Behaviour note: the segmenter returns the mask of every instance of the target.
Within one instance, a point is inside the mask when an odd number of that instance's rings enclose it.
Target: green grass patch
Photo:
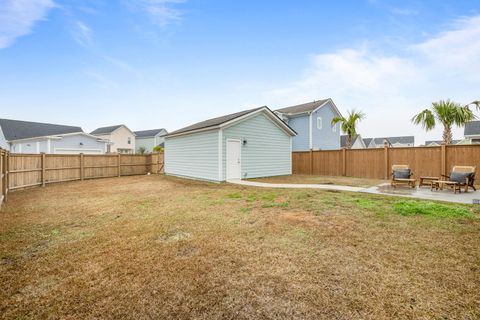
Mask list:
[[[284,201],[282,202],[278,202],[264,203],[262,206],[262,208],[272,208],[277,207],[282,208],[290,206],[288,201]]]
[[[229,199],[238,199],[242,198],[242,197],[241,193],[237,192],[233,192],[235,193],[230,193],[225,196]]]
[[[462,206],[456,205],[449,205],[427,201],[403,200],[398,200],[393,205],[394,211],[404,216],[423,215],[437,217],[460,217],[472,215],[471,214],[470,210]]]

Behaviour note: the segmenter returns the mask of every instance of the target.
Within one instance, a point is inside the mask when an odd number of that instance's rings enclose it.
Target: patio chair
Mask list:
[[[407,184],[410,188],[415,188],[416,183],[416,179],[412,178],[413,174],[410,169],[409,165],[392,165],[391,184],[391,186],[395,188],[399,184]]]
[[[475,176],[476,166],[454,166],[450,174],[451,175],[442,175],[442,179],[433,184],[432,185],[432,190],[434,186],[438,191],[438,188],[443,189],[444,185],[453,189],[455,194],[457,191],[461,192],[461,188],[464,187],[464,192],[468,192],[469,187],[476,191],[474,184],[475,180]]]

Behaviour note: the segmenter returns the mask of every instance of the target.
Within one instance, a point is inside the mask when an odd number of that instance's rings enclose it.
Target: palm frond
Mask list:
[[[431,110],[427,109],[425,109],[413,117],[412,117],[411,121],[416,125],[420,125],[427,131],[432,130],[435,126],[435,118],[434,114]]]

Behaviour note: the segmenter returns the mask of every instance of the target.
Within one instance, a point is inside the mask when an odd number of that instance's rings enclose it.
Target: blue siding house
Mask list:
[[[279,118],[267,107],[259,107],[203,121],[175,131],[165,136],[165,174],[169,175],[220,182],[228,180],[283,175],[289,175],[292,171],[292,161],[291,144],[295,131]]]
[[[298,105],[297,105],[276,110],[275,113],[293,129],[297,132],[297,136],[293,137],[292,148],[293,151],[321,150],[331,150],[340,149],[340,125],[331,126],[331,122],[334,117],[341,115],[338,109],[335,105],[331,98]]]

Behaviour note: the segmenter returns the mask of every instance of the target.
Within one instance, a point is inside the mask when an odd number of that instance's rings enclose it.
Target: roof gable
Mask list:
[[[5,139],[9,141],[32,138],[48,136],[65,134],[72,133],[83,132],[82,128],[77,126],[71,126],[43,123],[25,121],[5,119],[0,119],[0,125],[2,129]]]
[[[169,133],[163,128],[159,128],[161,129],[155,129],[138,131],[134,131],[135,134],[137,138],[142,138],[153,137],[164,131],[165,131],[165,134]]]
[[[96,135],[99,134],[109,134],[116,130],[117,129],[125,125],[113,125],[115,126],[100,127],[91,132],[90,134]]]
[[[192,132],[197,132],[197,131],[210,129],[219,128],[223,126],[228,125],[245,117],[255,113],[264,111],[268,114],[270,119],[275,122],[291,135],[295,135],[297,133],[284,122],[267,107],[263,106],[258,108],[251,109],[238,112],[219,117],[214,118],[199,122],[189,126],[179,129],[168,134],[165,136],[171,136],[181,134],[186,134]]]
[[[274,111],[279,112],[285,114],[295,114],[306,113],[311,112],[323,105],[331,99],[328,98],[326,99],[318,100],[311,102],[306,103],[278,109]]]
[[[360,134],[355,135],[357,136],[352,137],[351,146],[354,146],[357,141],[365,147],[366,147],[366,145]],[[340,138],[340,146],[342,147],[346,147],[347,135],[341,135]]]
[[[400,136],[398,137],[384,137],[374,138],[374,143],[377,145],[383,145],[385,140],[387,140],[388,143],[392,145],[397,144],[414,144],[414,136]]]
[[[464,132],[464,136],[475,136],[480,135],[480,121],[470,121],[465,124]]]

